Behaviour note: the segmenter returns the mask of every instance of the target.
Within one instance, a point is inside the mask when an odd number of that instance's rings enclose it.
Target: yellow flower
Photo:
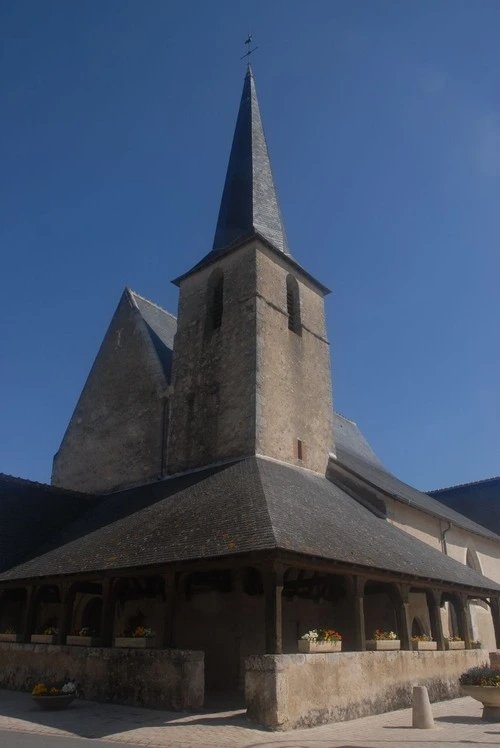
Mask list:
[[[47,689],[44,683],[38,683],[38,685],[37,683],[33,689],[32,694],[33,695],[42,695],[47,694]]]
[[[49,691],[50,695],[55,696],[61,695],[62,691],[61,690],[54,687]]]

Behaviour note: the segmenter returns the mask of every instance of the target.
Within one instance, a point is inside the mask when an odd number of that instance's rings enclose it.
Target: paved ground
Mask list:
[[[29,695],[0,690],[0,748],[79,748],[121,744],[167,748],[379,748],[431,748],[447,748],[470,745],[479,748],[500,744],[500,723],[486,723],[481,720],[481,705],[468,697],[432,705],[437,728],[433,730],[415,730],[411,728],[411,710],[404,710],[343,723],[287,733],[272,733],[252,727],[241,710],[225,712],[205,711],[195,714],[177,713],[76,701],[66,712],[41,712],[31,701]]]

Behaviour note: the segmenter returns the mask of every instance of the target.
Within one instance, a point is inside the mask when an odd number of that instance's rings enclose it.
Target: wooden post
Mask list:
[[[59,631],[57,639],[57,644],[65,644],[67,635],[71,630],[73,608],[73,604],[75,593],[73,587],[67,584],[59,584],[59,592],[61,600],[60,605],[60,610]]]
[[[456,596],[458,607],[457,616],[458,620],[459,634],[465,642],[465,649],[471,649],[472,633],[472,624],[468,597],[464,593]]]
[[[282,623],[282,602],[283,580],[284,570],[282,565],[277,562],[263,568],[263,572],[265,611],[265,623],[266,653],[271,654],[281,654],[283,650]]]
[[[345,577],[347,592],[347,596],[350,610],[349,619],[351,631],[346,631],[344,636],[343,647],[344,650],[361,651],[366,651],[366,638],[364,608],[364,590],[367,579],[363,577],[354,575]]]
[[[401,650],[412,650],[411,635],[411,626],[410,609],[409,596],[410,586],[401,583],[398,587],[399,595],[395,595],[396,616],[398,625],[398,631],[401,642]]]
[[[101,645],[104,647],[111,647],[113,643],[114,620],[115,608],[115,585],[113,579],[107,578],[102,583],[102,605],[101,616],[100,633]]]
[[[165,599],[163,621],[162,644],[163,648],[169,648],[173,647],[176,597],[176,577],[175,572],[167,572],[164,576],[164,591]]]
[[[497,649],[500,649],[500,601],[498,597],[490,597],[490,605],[491,613],[495,634],[496,645]]]
[[[27,588],[21,635],[22,635],[22,642],[29,643],[31,639],[31,635],[34,631],[37,599],[37,589],[35,585],[29,585]]]
[[[429,614],[432,638],[437,642],[437,649],[441,651],[445,650],[445,645],[441,614],[441,608],[440,604],[441,598],[441,592],[437,590],[428,590],[426,593],[428,609]]]

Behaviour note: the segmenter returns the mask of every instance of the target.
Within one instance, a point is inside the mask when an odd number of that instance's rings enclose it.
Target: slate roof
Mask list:
[[[500,476],[487,479],[431,491],[427,492],[438,501],[494,532],[500,535]]]
[[[368,482],[387,493],[396,500],[444,520],[464,529],[500,542],[500,536],[488,529],[425,493],[421,492],[400,480],[389,472],[381,465],[366,459],[361,455],[341,447],[337,451],[336,458],[339,463]]]
[[[35,555],[46,540],[85,512],[97,505],[100,499],[71,491],[30,481],[1,473],[0,478],[0,571],[7,569]]]
[[[408,575],[490,590],[500,590],[500,586],[374,515],[327,479],[311,472],[258,457],[252,457],[103,497],[98,506],[54,536],[43,554],[0,575],[0,581],[153,565],[172,562],[221,557],[245,552],[281,549],[370,568],[374,567]]]
[[[212,251],[217,252],[232,244],[256,233],[260,234],[276,248],[284,253],[289,254],[287,240],[273,177],[252,71],[248,65],[244,83],[221,202]]]
[[[131,290],[127,289],[133,304],[136,306],[144,321],[165,374],[167,382],[170,383],[171,377],[174,338],[177,328],[177,318],[154,303],[143,297]]]
[[[356,455],[367,462],[383,468],[383,465],[361,432],[357,424],[338,413],[334,411],[334,431],[336,452],[339,457],[346,452]]]

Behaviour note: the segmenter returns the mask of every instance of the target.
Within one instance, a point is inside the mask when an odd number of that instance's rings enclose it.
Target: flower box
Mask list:
[[[155,637],[115,637],[114,642],[114,647],[131,648],[154,648],[158,645]]]
[[[449,641],[445,639],[445,649],[448,650],[461,650],[465,649],[465,642],[463,641]]]
[[[340,652],[342,648],[342,641],[333,642],[323,641],[320,642],[300,639],[298,642],[298,653],[329,653]]]
[[[49,634],[51,635],[43,634],[31,634],[31,643],[50,644],[56,644],[58,636],[57,634]]]
[[[66,638],[66,645],[76,646],[99,647],[100,645],[100,638],[98,637],[87,636],[73,635],[68,635]]]
[[[412,641],[412,649],[415,651],[430,651],[437,650],[437,641]]]
[[[0,642],[9,642],[18,643],[22,641],[22,635],[20,634],[6,633],[0,633]]]
[[[366,649],[369,651],[377,651],[400,650],[400,639],[383,639],[381,640],[366,640]]]

